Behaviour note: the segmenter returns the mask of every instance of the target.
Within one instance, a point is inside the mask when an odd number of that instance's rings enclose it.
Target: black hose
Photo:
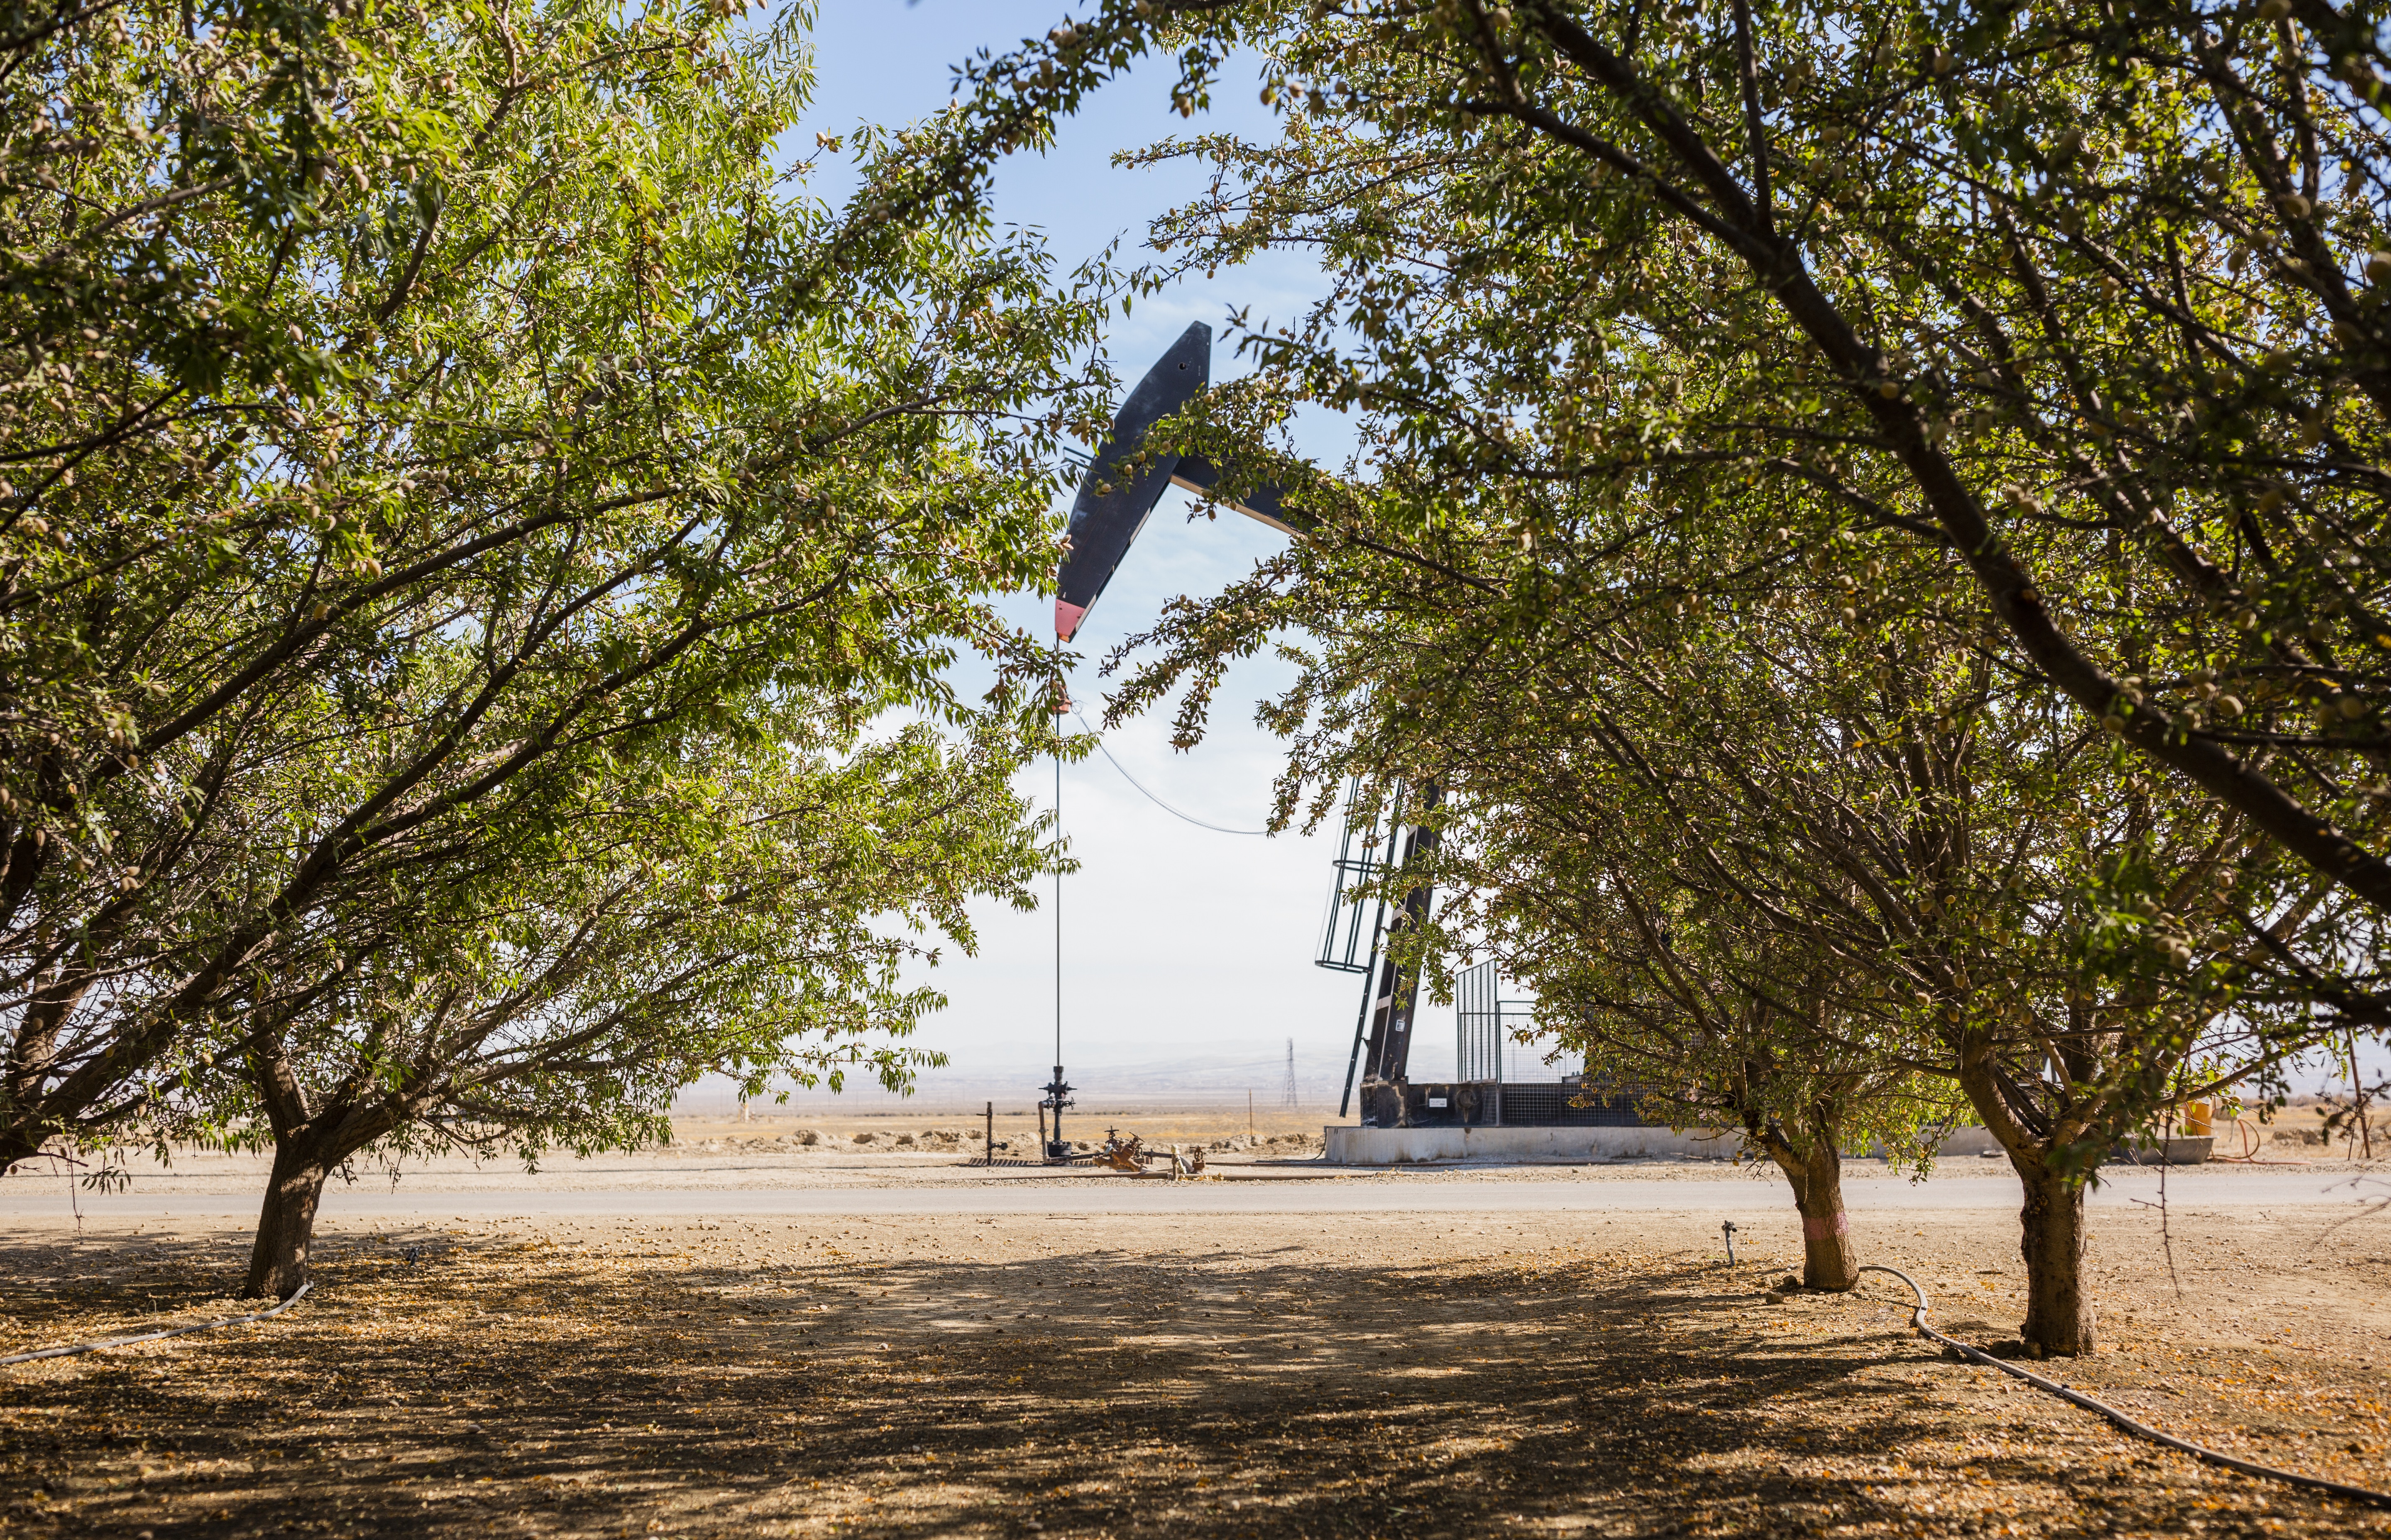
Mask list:
[[[1956,1340],[1926,1324],[1927,1301],[1920,1285],[1898,1269],[1879,1264],[1866,1264],[1858,1272],[1881,1272],[1896,1277],[1910,1288],[1916,1302],[1909,1325],[1921,1335],[1952,1350],[1967,1360],[1990,1367],[2055,1396],[2097,1414],[2127,1433],[2177,1450],[2204,1462],[2246,1474],[2328,1494],[2379,1508],[2391,1508],[2391,1494],[2273,1468],[2201,1446],[2152,1428],[2104,1403]]]
[[[66,1356],[145,1342],[272,1317],[295,1304],[310,1291],[313,1283],[304,1283],[290,1297],[266,1309],[236,1317],[150,1332],[0,1356],[0,1366]]]

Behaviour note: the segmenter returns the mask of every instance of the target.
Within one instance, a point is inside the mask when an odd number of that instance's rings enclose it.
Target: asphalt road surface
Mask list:
[[[520,1188],[446,1192],[394,1190],[379,1182],[326,1190],[321,1217],[327,1223],[591,1217],[811,1216],[907,1214],[1687,1213],[1774,1210],[1790,1201],[1784,1182],[1760,1174],[1748,1180],[1652,1178],[1622,1174],[1505,1181],[1501,1173],[1371,1173],[1333,1174],[1268,1170],[1227,1179],[1176,1183],[1090,1174],[1066,1178],[1001,1173],[892,1186],[685,1188],[542,1188],[535,1177]],[[2391,1194],[2391,1176],[2355,1177],[2348,1170],[2178,1169],[2166,1174],[2169,1204],[2183,1208],[2301,1206],[2357,1202]],[[1879,1177],[1846,1181],[1846,1202],[1852,1213],[2015,1209],[2022,1197],[2016,1179],[2006,1174],[1942,1175],[1921,1184]],[[151,1220],[254,1222],[259,1199],[249,1193],[136,1193],[75,1195],[84,1220],[103,1224]],[[72,1222],[63,1181],[20,1172],[0,1182],[0,1225]],[[2156,1202],[2161,1187],[2156,1171],[2111,1166],[2089,1200],[2098,1208]]]

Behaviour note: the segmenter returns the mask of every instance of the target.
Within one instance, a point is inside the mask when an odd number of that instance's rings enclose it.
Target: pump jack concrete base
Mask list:
[[[1447,1126],[1400,1128],[1334,1126],[1324,1129],[1325,1161],[1334,1165],[1383,1166],[1461,1161],[1571,1164],[1664,1159],[1727,1160],[1735,1154],[1738,1143],[1730,1131],[1674,1133],[1665,1128],[1620,1127]]]

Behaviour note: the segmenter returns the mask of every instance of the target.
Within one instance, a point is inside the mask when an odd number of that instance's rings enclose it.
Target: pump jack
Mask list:
[[[1081,482],[1072,509],[1066,551],[1057,573],[1054,618],[1058,640],[1071,639],[1169,487],[1177,484],[1296,538],[1317,530],[1317,519],[1285,504],[1279,488],[1260,484],[1237,500],[1221,494],[1221,471],[1203,456],[1147,449],[1149,430],[1208,390],[1212,330],[1201,322],[1191,324],[1125,399]],[[1405,1120],[1407,1069],[1423,958],[1403,958],[1401,939],[1427,923],[1434,894],[1425,880],[1405,888],[1389,924],[1383,902],[1374,907],[1367,962],[1355,967],[1359,925],[1348,925],[1343,961],[1331,961],[1350,863],[1341,857],[1320,966],[1364,974],[1365,987],[1339,1117],[1350,1107],[1356,1064],[1362,1068],[1362,1123],[1393,1127]],[[1433,815],[1442,797],[1438,786],[1419,787],[1406,826],[1403,789],[1395,788],[1389,819],[1389,857],[1401,870],[1432,855],[1437,837]],[[1067,1090],[1059,1063],[1046,1090],[1056,1119],[1048,1159],[1068,1159],[1069,1148],[1060,1137],[1060,1113]],[[1350,793],[1346,845],[1350,855],[1355,833],[1351,799],[1358,799],[1359,787]],[[1145,457],[1134,471],[1125,468],[1143,454]],[[1375,825],[1365,845],[1376,850]]]

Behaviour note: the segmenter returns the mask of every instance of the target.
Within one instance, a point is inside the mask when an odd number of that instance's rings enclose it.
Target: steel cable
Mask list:
[[[150,1332],[0,1356],[0,1366],[65,1356],[145,1342],[268,1318],[294,1305],[311,1290],[313,1283],[304,1283],[290,1297],[266,1309],[236,1317]]]
[[[1922,1336],[1958,1353],[1966,1360],[1990,1367],[2100,1416],[2126,1432],[2191,1456],[2199,1460],[2246,1474],[2330,1494],[2379,1508],[2391,1508],[2390,1494],[2269,1467],[2190,1443],[2142,1423],[2105,1403],[1997,1357],[1935,1329],[1924,1321],[1929,1305],[1920,1285],[1900,1270],[1880,1264],[1865,1264],[1857,1271],[1884,1273],[1898,1278],[1911,1290],[1915,1302],[1909,1325]]]

